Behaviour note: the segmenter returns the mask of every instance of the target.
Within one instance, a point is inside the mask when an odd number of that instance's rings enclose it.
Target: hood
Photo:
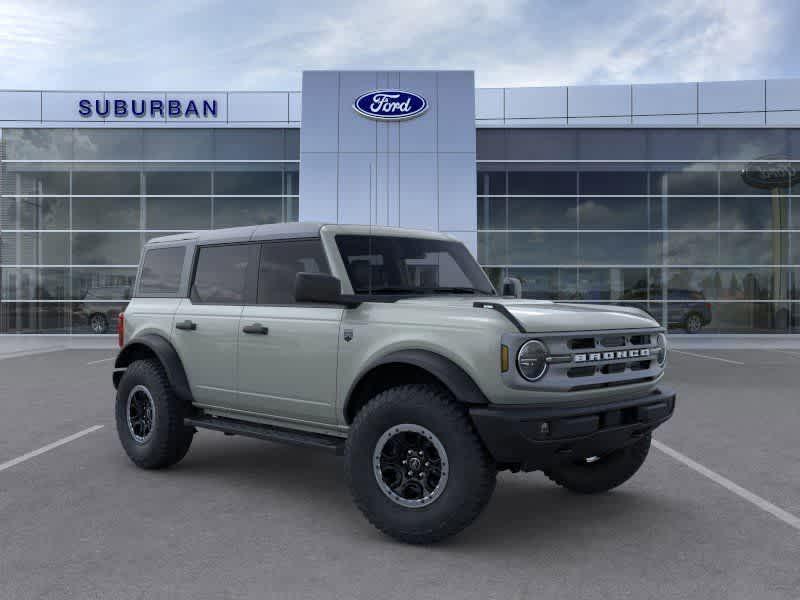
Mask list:
[[[523,326],[527,332],[543,333],[548,332],[583,331],[626,329],[640,329],[658,327],[658,323],[644,311],[634,307],[609,305],[556,303],[548,301],[541,301],[490,296],[436,296],[405,299],[397,303],[429,304],[439,306],[450,306],[461,309],[471,308],[474,302],[490,302],[503,305]]]

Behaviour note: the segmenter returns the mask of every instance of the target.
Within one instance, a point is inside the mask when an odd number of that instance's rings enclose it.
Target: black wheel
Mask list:
[[[702,329],[703,325],[703,321],[700,315],[696,313],[690,313],[686,318],[684,324],[684,328],[687,333],[691,334],[698,333]]]
[[[109,328],[108,320],[104,315],[99,313],[94,313],[89,318],[89,326],[92,333],[99,334],[103,334],[107,332]]]
[[[576,461],[562,464],[551,469],[545,470],[545,475],[554,482],[572,491],[587,494],[605,492],[620,485],[632,477],[644,463],[649,451],[651,438],[649,434],[633,444],[605,455],[586,458]]]
[[[180,461],[189,450],[195,429],[183,425],[185,407],[174,394],[161,364],[154,360],[140,360],[133,363],[128,367],[119,383],[116,400],[116,421],[118,436],[128,456],[137,466],[147,469],[156,469],[168,467]]]
[[[496,467],[474,430],[466,412],[447,392],[434,386],[417,384],[392,388],[371,399],[355,418],[347,441],[345,455],[347,479],[356,505],[376,528],[400,541],[417,544],[433,543],[458,533],[478,516],[490,499],[496,480]]]

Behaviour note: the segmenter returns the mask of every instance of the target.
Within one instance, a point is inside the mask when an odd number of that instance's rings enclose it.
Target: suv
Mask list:
[[[118,436],[131,461],[152,470],[176,464],[187,453],[197,428],[322,448],[344,455],[346,476],[356,505],[377,528],[401,541],[426,544],[457,533],[477,517],[493,493],[497,470],[542,471],[554,482],[579,493],[603,492],[624,483],[641,467],[649,451],[652,431],[674,413],[675,393],[658,388],[668,352],[663,329],[643,311],[628,307],[554,303],[499,296],[465,245],[445,234],[383,227],[288,223],[173,235],[150,240],[145,246],[133,296],[118,324],[121,349],[113,372]]]

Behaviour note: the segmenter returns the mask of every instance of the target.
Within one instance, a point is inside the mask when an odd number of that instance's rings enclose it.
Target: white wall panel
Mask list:
[[[287,122],[289,118],[289,93],[277,92],[234,92],[229,94],[228,99],[229,104],[228,111],[228,117],[231,122],[245,122],[274,121]]]
[[[503,100],[504,92],[503,88],[478,88],[475,93],[476,111],[476,119],[504,119],[504,111]]]
[[[570,87],[568,91],[568,117],[589,117],[626,116],[631,114],[631,87],[626,85],[604,85],[602,86],[586,86]]]
[[[632,85],[633,115],[658,115],[693,114],[697,112],[697,105],[698,89],[696,83],[678,83],[674,84],[664,84]]]
[[[505,92],[505,119],[559,118],[567,116],[567,87],[542,87],[540,88],[507,88]]]
[[[41,93],[37,91],[0,91],[0,121],[39,121],[41,117]]]
[[[768,111],[777,110],[800,110],[800,78],[790,79],[766,80],[766,108]]]
[[[706,113],[761,111],[765,110],[765,85],[763,80],[708,82],[699,83],[699,112]]]

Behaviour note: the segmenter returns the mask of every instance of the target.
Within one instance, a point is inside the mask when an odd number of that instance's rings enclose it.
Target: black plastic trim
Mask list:
[[[123,372],[115,369],[125,369],[132,361],[138,348],[145,347],[154,353],[164,368],[169,382],[178,398],[186,402],[192,403],[192,395],[185,371],[177,351],[167,339],[157,334],[144,334],[130,340],[119,353],[114,364],[115,371],[113,377],[114,385],[116,389]]]
[[[510,312],[506,306],[501,303],[482,301],[477,301],[473,303],[473,308],[490,308],[500,313],[517,328],[520,333],[527,333],[521,322]]]
[[[579,407],[537,406],[506,406],[494,405],[470,407],[469,412],[473,423],[484,444],[497,463],[528,471],[544,468],[560,461],[607,453],[635,442],[670,418],[674,413],[676,393],[667,389],[660,389],[636,398]]]

